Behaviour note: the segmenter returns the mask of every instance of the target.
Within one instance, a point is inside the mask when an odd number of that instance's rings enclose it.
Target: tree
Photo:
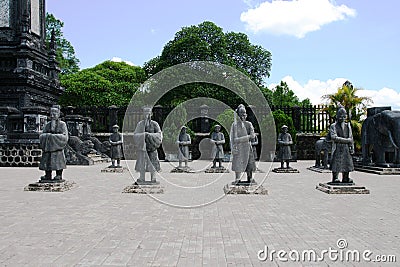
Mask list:
[[[339,87],[336,93],[325,95],[322,97],[328,101],[328,105],[326,109],[333,118],[336,114],[336,112],[339,104],[341,104],[346,110],[349,122],[351,123],[353,135],[355,143],[355,147],[358,152],[361,148],[361,138],[362,116],[366,114],[366,110],[368,106],[372,103],[372,99],[368,97],[361,97],[356,95],[360,89],[356,88],[347,80],[341,87]]]
[[[69,41],[64,38],[62,30],[64,23],[60,20],[54,17],[54,15],[50,13],[46,13],[46,44],[48,48],[49,46],[52,34],[53,31],[55,35],[56,44],[57,48],[56,53],[56,59],[58,62],[61,70],[61,74],[67,74],[76,73],[79,69],[79,59],[75,55],[75,51],[72,45]]]
[[[298,97],[295,94],[289,87],[286,82],[282,81],[281,80],[280,84],[275,87],[272,92],[272,105],[279,106],[291,106],[289,107],[298,106],[302,106],[311,105],[311,101],[307,98],[302,101],[300,101]]]
[[[270,52],[263,48],[250,43],[247,36],[242,33],[224,33],[222,29],[211,22],[207,21],[195,26],[184,27],[176,33],[174,39],[168,42],[164,47],[160,55],[150,60],[143,65],[148,78],[166,68],[182,63],[196,61],[209,61],[221,63],[232,67],[240,71],[249,77],[258,86],[262,85],[264,78],[269,77],[269,73],[271,66],[271,56]],[[167,95],[163,97],[159,104],[163,105],[167,105],[173,102],[174,105],[195,97],[212,97],[222,101],[232,107],[237,106],[242,100],[227,89],[210,84],[197,83],[179,87],[171,91]]]
[[[60,104],[66,106],[70,105],[77,106],[108,106],[112,105],[121,106],[127,106],[138,88],[146,79],[144,70],[140,67],[136,66],[131,66],[123,62],[118,62],[106,61],[92,68],[85,69],[76,73],[69,74],[61,76],[61,84],[66,90],[59,100]]]

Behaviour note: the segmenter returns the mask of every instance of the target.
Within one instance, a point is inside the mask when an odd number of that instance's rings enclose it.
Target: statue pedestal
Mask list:
[[[327,183],[319,183],[316,187],[316,189],[328,194],[368,194],[371,192],[363,186],[358,186],[353,183],[333,183],[329,182]]]
[[[207,168],[205,171],[205,173],[229,173],[229,170],[224,167],[216,167],[214,168],[210,167],[212,168]]]
[[[290,168],[275,168],[271,171],[278,173],[299,173],[299,171],[297,169],[289,167]]]
[[[101,170],[101,172],[110,173],[123,173],[127,171],[128,171],[128,169],[124,167],[117,167],[109,166]]]
[[[313,167],[308,167],[307,169],[315,172],[324,173],[331,173],[331,170],[328,168],[319,167],[315,166],[311,166]]]
[[[237,183],[233,182],[229,184],[226,184],[223,189],[225,194],[254,194],[267,195],[268,193],[267,189],[265,189],[262,185],[258,185],[254,180],[250,183],[246,181],[240,181]]]
[[[176,167],[172,169],[171,172],[172,173],[194,173],[194,170],[192,168],[188,167]]]
[[[71,189],[77,185],[75,184],[77,183],[64,180],[41,180],[38,182],[30,184],[24,188],[24,191],[31,191],[50,192],[62,192],[67,191]]]
[[[160,183],[159,182],[145,181],[136,181],[135,183],[124,188],[125,189],[121,192],[124,193],[128,193],[147,194],[160,194],[164,193],[164,186],[160,185]]]

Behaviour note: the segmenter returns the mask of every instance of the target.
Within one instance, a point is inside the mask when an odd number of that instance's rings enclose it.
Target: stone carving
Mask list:
[[[114,124],[113,128],[113,132],[110,136],[109,141],[111,146],[110,151],[110,156],[112,161],[112,165],[110,167],[116,168],[121,168],[120,161],[121,160],[123,156],[122,149],[123,142],[123,138],[122,134],[118,132],[119,126]],[[115,165],[115,161],[117,161],[117,165]]]
[[[36,122],[36,117],[34,116],[26,116],[25,119],[26,119],[25,126],[25,131],[28,132],[37,132],[39,128],[39,123]]]
[[[179,167],[182,167],[182,161],[186,162],[185,163],[185,167],[188,167],[189,151],[189,145],[191,144],[191,140],[190,135],[186,133],[187,129],[186,126],[183,126],[178,137],[177,143],[179,148],[178,151],[178,152]]]
[[[0,0],[0,27],[9,27],[10,11],[10,6],[9,8],[10,1],[8,0]]]
[[[389,167],[400,167],[400,153],[399,149],[400,145],[400,111],[380,110],[384,108],[372,108],[368,110],[368,117],[364,122],[362,128],[362,143],[363,165],[367,166],[372,165],[388,168]],[[385,158],[385,154],[393,158]],[[373,157],[371,157],[371,152],[373,152]]]
[[[134,132],[134,141],[138,157],[135,166],[135,170],[139,172],[140,176],[136,182],[140,184],[146,183],[145,178],[145,173],[149,171],[151,175],[151,179],[150,183],[157,183],[155,175],[156,172],[160,171],[160,166],[157,149],[161,146],[162,140],[162,134],[161,129],[159,125],[156,121],[151,120],[152,109],[148,107],[143,108],[144,119],[138,123]]]
[[[56,105],[51,108],[50,113],[50,121],[45,126],[43,132],[39,137],[40,141],[40,145],[43,152],[39,167],[39,169],[45,171],[45,175],[41,177],[41,181],[43,182],[55,180],[58,181],[62,181],[62,173],[66,166],[66,162],[64,152],[64,148],[66,147],[68,140],[68,132],[67,127],[65,123],[59,119],[60,115],[60,107]],[[51,174],[54,169],[56,171],[56,175],[53,180]]]
[[[216,168],[216,163],[218,160],[219,166],[219,168],[223,168],[222,163],[223,158],[224,160],[224,155],[223,144],[225,144],[225,139],[224,135],[221,131],[221,126],[219,125],[215,125],[214,131],[211,135],[211,142],[213,143],[212,152],[213,165],[212,168]]]
[[[291,156],[291,149],[290,147],[293,143],[291,135],[288,132],[288,127],[284,124],[281,128],[281,133],[279,134],[277,142],[279,147],[278,158],[280,160],[281,164],[281,168],[284,168],[284,162],[286,162],[286,168],[290,169],[289,164],[289,162],[292,157]]]
[[[230,134],[230,139],[232,155],[232,169],[235,173],[235,179],[234,184],[239,184],[241,183],[240,179],[243,172],[246,172],[247,178],[246,184],[256,183],[252,178],[252,174],[256,169],[255,161],[254,157],[253,148],[251,144],[251,140],[255,138],[255,134],[253,126],[251,122],[246,121],[247,115],[246,110],[243,104],[240,104],[236,109],[234,121],[231,127]]]
[[[329,153],[331,153],[332,147],[332,143],[329,141],[331,140],[327,141],[331,138],[324,137],[321,137],[320,139],[316,141],[315,146],[315,156],[316,160],[315,163],[315,167],[320,168],[327,169],[330,167],[328,166],[329,160]],[[322,160],[321,157],[321,152],[323,155]],[[322,162],[322,167],[321,164],[321,160]]]
[[[336,184],[340,183],[338,176],[339,172],[343,173],[342,174],[342,183],[353,184],[353,180],[349,178],[349,172],[353,171],[354,169],[351,153],[352,155],[354,152],[354,144],[351,126],[349,122],[345,122],[347,115],[346,111],[343,106],[339,105],[336,115],[336,122],[329,126],[329,132],[330,138],[332,141],[332,153],[331,160],[332,180],[331,184]]]

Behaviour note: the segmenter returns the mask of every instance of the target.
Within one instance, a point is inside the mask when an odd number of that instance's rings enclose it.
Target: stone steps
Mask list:
[[[355,164],[354,166],[356,171],[371,173],[381,175],[399,175],[400,173],[400,168],[396,167],[391,167],[393,168],[387,167],[368,166],[363,166],[360,164]]]

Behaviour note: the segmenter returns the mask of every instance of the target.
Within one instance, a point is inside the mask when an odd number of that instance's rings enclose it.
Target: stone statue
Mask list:
[[[123,156],[122,148],[123,142],[123,138],[122,134],[118,132],[119,128],[119,126],[115,124],[112,128],[114,132],[110,135],[109,140],[111,146],[110,149],[110,156],[112,161],[112,165],[109,167],[116,168],[121,168],[120,161]],[[117,165],[115,165],[115,161],[117,161]]]
[[[211,142],[213,143],[212,152],[213,164],[212,168],[216,168],[216,163],[218,160],[219,166],[219,168],[222,168],[222,161],[224,157],[223,143],[224,144],[225,144],[225,140],[224,135],[221,131],[221,126],[219,125],[215,125],[214,131],[211,135]]]
[[[279,134],[277,142],[279,147],[278,159],[280,160],[282,170],[284,167],[284,162],[286,162],[286,168],[289,169],[289,162],[291,158],[291,149],[290,147],[293,143],[291,135],[288,132],[288,126],[284,125],[281,128],[281,133]]]
[[[257,133],[253,139],[251,139],[251,144],[253,149],[254,159],[256,160],[258,159],[257,150],[257,146],[259,143],[257,135]]]
[[[43,152],[39,167],[39,169],[45,171],[45,175],[41,177],[40,181],[44,182],[49,181],[62,181],[62,173],[66,166],[66,161],[65,157],[64,150],[68,142],[68,131],[66,123],[59,119],[60,115],[60,106],[54,105],[50,110],[50,121],[45,126],[42,133],[39,137],[40,142],[40,146]],[[56,175],[53,180],[51,174],[54,169],[56,171]]]
[[[145,172],[151,172],[151,182],[156,183],[155,171],[160,171],[160,166],[157,149],[161,146],[162,140],[162,134],[161,129],[159,125],[156,121],[151,120],[152,110],[150,107],[144,107],[143,109],[144,119],[138,123],[134,132],[134,141],[136,149],[138,156],[135,166],[135,170],[139,172],[140,176],[136,183],[145,182]]]
[[[336,122],[329,126],[329,135],[332,142],[331,168],[333,176],[332,179],[332,183],[339,183],[338,174],[342,171],[342,183],[353,183],[352,179],[349,178],[349,172],[353,171],[354,169],[351,153],[352,155],[354,152],[354,144],[351,126],[349,122],[345,122],[347,115],[346,111],[343,106],[339,105],[336,116]]]
[[[178,154],[179,165],[178,168],[182,168],[182,161],[186,162],[185,163],[185,167],[188,168],[189,150],[189,146],[191,143],[191,139],[189,134],[187,134],[187,128],[186,126],[182,126],[180,133],[178,137],[177,143],[179,147]]]
[[[247,183],[252,183],[252,172],[256,171],[255,159],[254,158],[253,148],[251,144],[251,140],[254,139],[255,135],[254,129],[252,123],[246,120],[247,116],[246,110],[243,104],[240,104],[236,109],[234,121],[231,127],[230,134],[230,139],[232,155],[232,169],[235,173],[235,184],[239,184],[242,173],[245,172],[247,173]]]

